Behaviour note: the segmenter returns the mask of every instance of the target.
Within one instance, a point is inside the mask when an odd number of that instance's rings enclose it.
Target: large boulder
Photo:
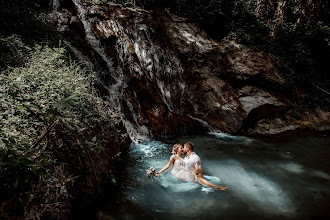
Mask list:
[[[251,86],[246,86],[238,91],[239,100],[242,106],[246,113],[246,117],[244,121],[243,128],[245,129],[253,127],[255,123],[262,119],[274,117],[274,115],[281,115],[289,110],[291,104],[287,100],[265,91]]]
[[[66,6],[59,7],[57,11],[53,13],[53,17],[58,18],[58,25],[63,34],[66,43],[72,50],[84,63],[95,71],[99,80],[96,86],[99,90],[101,95],[108,101],[113,111],[122,116],[125,125],[131,135],[138,133],[145,136],[172,135],[202,131],[205,126],[217,130],[232,133],[240,132],[245,128],[250,128],[260,120],[271,117],[275,114],[284,114],[291,106],[290,102],[281,97],[276,88],[283,86],[285,82],[281,75],[276,61],[266,53],[255,51],[228,39],[218,42],[212,39],[198,25],[188,22],[183,18],[174,15],[167,11],[147,11],[140,9],[128,8],[112,3],[94,5],[85,3],[78,0],[72,0],[70,7]],[[272,91],[266,91],[267,85],[271,85]]]
[[[285,81],[281,75],[279,69],[279,65],[275,59],[262,51],[255,51],[243,45],[239,44],[233,40],[225,39],[219,44],[221,45],[220,49],[223,54],[225,54],[226,66],[226,72],[232,77],[236,80],[243,81],[250,81],[250,83],[255,83],[253,81],[259,81],[259,86],[262,86],[262,82],[269,83],[273,83],[279,86],[285,84]]]
[[[248,130],[250,135],[272,135],[291,131],[300,130],[311,130],[321,132],[328,132],[330,129],[330,112],[318,107],[313,112],[309,111],[303,112],[298,112],[295,110],[291,110],[287,112],[284,116],[271,118],[266,118],[261,120],[257,122],[256,126],[252,129]]]

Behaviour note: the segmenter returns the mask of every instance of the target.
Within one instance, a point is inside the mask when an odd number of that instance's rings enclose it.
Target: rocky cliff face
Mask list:
[[[146,11],[139,9],[126,8],[112,3],[93,5],[77,0],[59,2],[54,1],[56,6],[52,16],[57,22],[59,30],[63,32],[65,42],[82,62],[97,74],[100,94],[110,103],[111,111],[123,118],[127,130],[132,138],[142,138],[146,136],[171,135],[198,132],[207,129],[213,129],[230,133],[236,133],[253,129],[258,121],[272,118],[276,115],[282,115],[292,107],[291,103],[281,95],[280,88],[284,86],[285,81],[281,76],[277,61],[264,52],[257,52],[226,38],[221,42],[217,42],[211,39],[198,25],[189,23],[183,18],[174,15],[166,11]]]

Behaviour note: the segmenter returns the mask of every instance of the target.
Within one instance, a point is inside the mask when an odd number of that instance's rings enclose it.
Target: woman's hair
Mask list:
[[[178,150],[178,148],[182,145],[178,144],[174,144],[176,145],[173,145],[172,152],[172,154],[176,154]]]

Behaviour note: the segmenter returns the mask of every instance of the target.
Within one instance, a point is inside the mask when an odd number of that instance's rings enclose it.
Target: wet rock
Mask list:
[[[254,128],[249,130],[248,134],[253,135],[268,135],[277,134],[289,131],[292,131],[300,129],[303,130],[326,131],[330,131],[330,122],[329,120],[330,116],[330,112],[322,109],[319,106],[315,111],[311,112],[312,111],[306,112],[297,112],[294,110],[289,111],[282,117],[278,117],[271,119],[263,119],[259,121]]]
[[[177,135],[205,130],[205,125],[213,129],[230,133],[235,133],[254,128],[267,119],[270,123],[278,123],[271,120],[275,117],[282,115],[292,107],[291,103],[282,97],[280,88],[285,85],[285,81],[281,75],[278,64],[275,59],[263,52],[253,50],[230,39],[225,39],[220,42],[213,40],[197,24],[189,23],[185,19],[172,14],[168,11],[147,11],[140,9],[126,8],[120,5],[111,3],[94,5],[72,0],[75,10],[65,16],[72,14],[71,19],[59,19],[59,30],[63,31],[66,41],[70,47],[84,63],[98,73],[99,82],[96,86],[99,90],[101,95],[108,101],[113,111],[122,116],[126,128],[131,136],[137,133],[142,136]]]
[[[223,80],[219,78],[214,76],[203,80],[199,80],[194,82],[186,91],[187,95],[187,101],[188,103],[187,108],[194,117],[200,118],[206,121],[214,128],[222,130],[230,133],[235,132],[241,128],[242,123],[244,119],[245,113],[241,106],[240,102],[237,98],[235,93],[228,83]]]
[[[239,100],[242,106],[246,113],[246,117],[244,123],[242,127],[244,129],[254,126],[253,122],[257,122],[262,119],[274,117],[276,115],[280,115],[288,111],[291,106],[290,102],[284,98],[276,96],[270,93],[254,87],[250,86],[246,86],[238,91]]]
[[[257,79],[274,83],[278,85],[284,85],[285,81],[280,73],[279,66],[275,59],[270,56],[262,51],[257,52],[243,45],[239,44],[233,40],[225,39],[220,44],[221,52],[226,55],[225,57],[227,65],[226,66],[226,71],[233,77],[237,80],[248,80],[250,79],[255,80]]]

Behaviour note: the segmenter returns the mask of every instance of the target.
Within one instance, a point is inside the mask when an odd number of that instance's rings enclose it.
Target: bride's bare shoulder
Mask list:
[[[175,160],[176,156],[177,155],[172,155],[170,158],[170,160]]]

